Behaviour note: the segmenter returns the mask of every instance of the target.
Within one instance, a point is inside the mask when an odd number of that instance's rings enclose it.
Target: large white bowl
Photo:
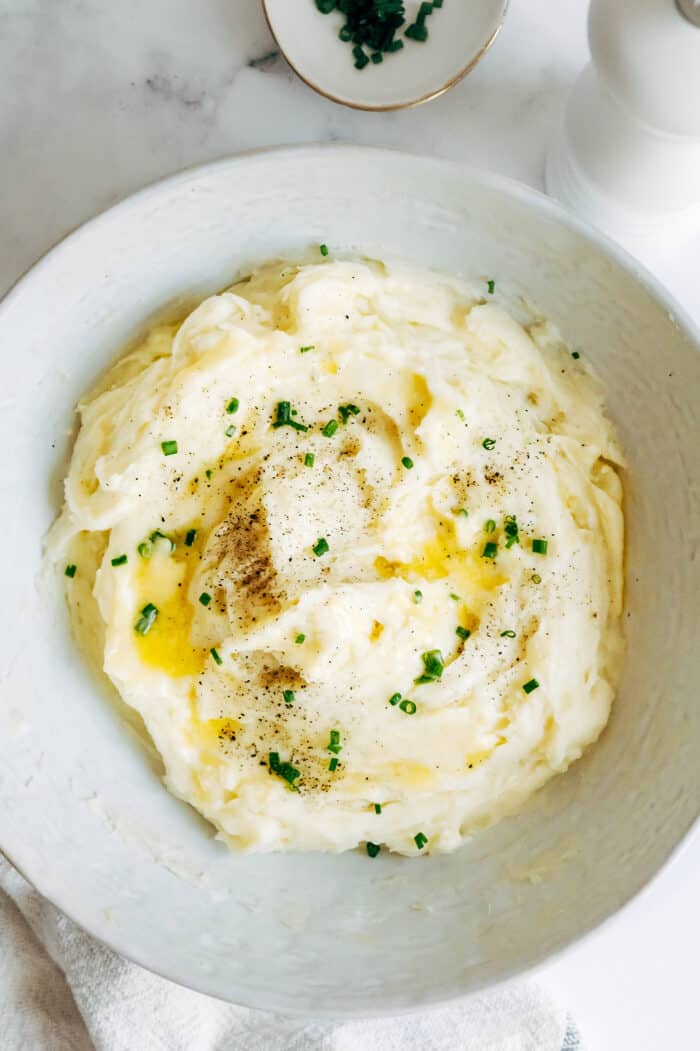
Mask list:
[[[307,148],[244,156],[185,173],[132,197],[72,235],[24,277],[0,307],[3,383],[1,422],[3,577],[0,683],[0,842],[31,882],[88,930],[127,956],[181,983],[232,1001],[280,1011],[341,1014],[393,1012],[473,991],[521,971],[576,939],[616,911],[656,873],[693,824],[700,799],[700,646],[697,638],[700,571],[700,362],[698,336],[665,293],[627,257],[531,191],[499,178],[433,160],[355,148]],[[70,637],[60,587],[40,574],[42,538],[58,507],[75,403],[99,372],[156,313],[218,289],[255,262],[327,241],[333,252],[362,251],[497,280],[497,294],[518,312],[543,311],[596,367],[608,388],[610,409],[627,451],[627,667],[609,728],[584,759],[534,797],[521,814],[478,836],[454,855],[411,860],[361,855],[236,856],[215,840],[208,826],[162,788],[156,758],[125,722],[118,704],[87,670]]]

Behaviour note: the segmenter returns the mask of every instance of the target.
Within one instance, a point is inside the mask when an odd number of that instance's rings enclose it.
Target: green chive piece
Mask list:
[[[493,533],[496,528],[496,522],[492,519],[487,519],[484,525],[484,531],[487,533]]]
[[[150,541],[146,540],[147,541],[143,541],[137,545],[137,552],[140,557],[144,559],[149,559],[152,554],[152,545]]]
[[[383,62],[383,53],[380,51],[376,51],[371,54],[371,60],[373,64],[379,64]]]
[[[440,650],[434,649],[423,653],[422,658],[424,669],[424,673],[415,680],[416,685],[438,681],[442,676],[444,669],[444,661]]]
[[[367,853],[370,858],[374,858],[380,853],[381,847],[380,845],[367,841],[366,845],[366,849]]]
[[[296,779],[300,777],[300,771],[288,762],[280,762],[280,757],[278,752],[270,752],[268,758],[269,770],[279,776],[289,784],[290,788],[297,789],[294,783]]]
[[[178,451],[178,444],[176,440],[169,440],[161,443],[161,448],[165,456],[175,455]]]
[[[493,560],[496,556],[498,551],[498,547],[497,543],[493,542],[489,542],[485,544],[482,553],[482,557]]]
[[[505,630],[500,633],[502,638],[503,637],[514,638],[516,637],[516,632],[512,630]]]
[[[149,632],[156,620],[158,613],[157,607],[149,602],[141,611],[141,615],[135,626],[135,631],[140,635],[144,636]]]
[[[226,412],[229,414],[233,414],[237,412],[239,408],[239,398],[232,398],[229,402],[226,407]]]
[[[416,22],[408,26],[404,34],[406,38],[419,42],[425,42],[428,38],[428,29],[424,24],[420,24]]]
[[[515,544],[520,543],[518,526],[516,516],[512,515],[507,515],[504,520],[504,531],[506,538],[506,548],[509,549]]]
[[[338,765],[339,761],[337,757],[333,756],[330,760],[328,766],[329,771],[334,772],[337,770]]]
[[[185,546],[190,547],[193,545],[196,538],[197,533],[197,529],[191,529],[187,531],[184,542]]]
[[[339,406],[338,412],[341,417],[343,424],[347,424],[350,415],[354,416],[359,415],[361,411],[359,407],[351,403],[349,404]]]
[[[463,421],[465,421],[465,415],[462,409],[459,407],[456,411],[456,415]]]
[[[459,507],[461,508],[456,508],[454,512],[456,515],[460,515],[466,517],[468,517],[469,513],[467,509],[463,507]]]
[[[532,544],[532,551],[539,554],[543,555],[547,554],[548,545],[548,541],[545,539],[541,539],[533,539]]]
[[[304,354],[309,352],[315,350],[315,345],[308,345],[304,346],[300,346],[300,353]]]
[[[340,732],[336,730],[330,730],[330,739],[326,749],[337,754],[343,749],[340,743]]]
[[[571,355],[573,359],[579,359],[581,355],[579,351],[573,351]]]
[[[283,698],[286,704],[290,705],[294,703],[295,699],[295,694],[293,690],[287,689],[283,691]]]
[[[326,437],[331,437],[338,431],[339,425],[337,420],[333,419],[328,422],[322,429],[322,434]]]
[[[233,437],[234,433],[235,435],[236,428],[234,425],[230,425],[225,431],[225,435],[229,438]]]
[[[382,812],[382,808],[381,804],[376,803],[375,802],[374,807],[375,814],[380,815]]]
[[[487,281],[487,285],[488,293],[493,296],[495,289],[495,280],[491,279]]]
[[[300,645],[304,643],[306,638],[306,634],[300,633],[295,637],[295,644]]]
[[[413,594],[413,600],[415,604],[420,604],[422,600],[423,596],[422,592],[419,590],[415,590]]]
[[[127,564],[128,558],[126,554],[121,555],[116,557],[111,560],[111,566],[115,567]]]
[[[325,244],[320,244],[319,249],[320,252],[323,257],[327,257],[329,253],[329,251],[328,246],[324,243]]]
[[[416,713],[417,709],[416,703],[408,699],[403,699],[400,704],[399,707],[405,714],[412,715]]]
[[[211,479],[213,473],[212,469],[206,469],[205,471],[205,475],[208,480]]]
[[[336,0],[315,0],[316,7],[321,13],[325,14],[329,14],[335,9],[336,5]]]
[[[402,465],[407,469],[412,469],[414,465],[413,461],[409,456],[404,456],[401,460]]]
[[[414,838],[417,847],[420,851],[428,842],[428,838],[420,831]]]
[[[199,601],[202,606],[207,607],[210,605],[212,598],[210,594],[206,592],[202,592],[199,597]]]
[[[524,684],[522,688],[526,694],[529,694],[538,688],[540,684],[537,680],[533,678]]]
[[[211,648],[210,652],[212,657],[217,665],[222,665],[223,661],[216,648]]]
[[[483,448],[490,451],[495,447],[496,440],[491,438],[485,438],[482,442]]]
[[[450,593],[449,597],[454,601],[461,601],[461,600],[460,596],[455,593]]]
[[[362,71],[369,63],[369,59],[361,47],[358,45],[353,48],[353,55],[355,58],[355,68]]]
[[[65,576],[70,578],[74,578],[77,570],[77,565],[74,564],[70,564],[65,567]]]
[[[471,630],[467,629],[460,625],[456,629],[456,633],[461,639],[466,641],[471,635]]]
[[[290,402],[286,401],[280,401],[276,407],[276,417],[272,424],[274,429],[284,426],[290,426],[298,431],[307,432],[309,427],[293,419],[293,413]]]
[[[312,453],[306,453],[304,459],[304,465],[308,467],[313,467],[315,462],[315,455]]]
[[[535,573],[531,577],[532,582],[536,584],[540,584],[542,582],[542,578],[539,574]]]
[[[399,704],[401,700],[401,694],[397,692],[392,695],[389,699],[389,705],[395,706]]]
[[[324,538],[319,538],[313,546],[312,550],[317,557],[321,557],[321,556],[329,551],[329,546],[327,540]]]
[[[159,541],[165,541],[168,545],[169,553],[172,553],[176,549],[176,545],[172,538],[167,535],[160,530],[156,530],[151,533],[148,539],[152,545]]]

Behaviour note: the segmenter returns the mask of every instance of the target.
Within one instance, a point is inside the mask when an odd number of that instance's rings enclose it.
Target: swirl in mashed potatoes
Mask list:
[[[452,850],[470,834],[511,812],[554,774],[563,771],[598,737],[609,716],[619,659],[623,540],[618,448],[594,380],[546,322],[522,327],[486,293],[429,273],[375,263],[327,259],[316,265],[269,264],[224,293],[207,299],[181,324],[156,327],[79,409],[82,421],[65,487],[66,505],[51,537],[54,557],[77,568],[66,583],[75,623],[126,702],[140,713],[165,763],[167,787],[213,822],[227,843],[246,850],[346,850],[364,843],[410,855]]]

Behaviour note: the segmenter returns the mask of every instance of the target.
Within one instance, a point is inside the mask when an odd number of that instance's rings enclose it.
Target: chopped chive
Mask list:
[[[126,554],[121,555],[116,557],[111,560],[111,566],[115,567],[127,564],[128,558]]]
[[[397,692],[392,695],[389,699],[389,704],[393,706],[398,705],[401,700],[401,694]]]
[[[300,353],[304,354],[314,350],[315,349],[315,345],[308,345],[304,346],[300,346]]]
[[[319,250],[321,254],[323,257],[327,257],[329,253],[329,249],[325,243],[319,245]]]
[[[456,629],[456,634],[463,640],[467,640],[471,634],[471,630],[467,629],[460,625]]]
[[[496,528],[496,522],[492,519],[487,519],[484,525],[484,531],[487,533],[493,533]]]
[[[382,813],[382,808],[381,804],[377,803],[374,804],[374,808],[375,814],[377,814],[378,815]]]
[[[135,631],[140,635],[144,636],[149,632],[156,620],[158,613],[157,607],[149,602],[141,611],[141,615],[135,626]]]
[[[496,556],[498,551],[498,547],[497,543],[493,542],[489,542],[485,544],[482,553],[482,557],[493,560]]]
[[[295,699],[295,694],[293,690],[287,689],[283,691],[283,698],[286,704],[290,705],[294,703]]]
[[[184,541],[185,546],[190,547],[193,545],[196,538],[197,533],[197,529],[191,529],[187,531]]]
[[[161,443],[161,448],[165,456],[169,456],[178,453],[178,444],[176,440],[169,440]]]
[[[330,772],[335,772],[337,769],[339,761],[337,757],[333,756],[329,761],[328,768]]]
[[[405,714],[412,715],[416,713],[417,709],[416,703],[408,699],[403,699],[400,704],[399,707]]]
[[[331,730],[329,742],[326,749],[337,754],[343,749],[340,743],[340,732],[336,730]]]
[[[235,425],[230,425],[225,431],[225,435],[229,438],[233,437],[233,434],[234,436],[236,430]]]
[[[421,3],[417,16],[416,21],[422,24],[428,15],[432,13],[433,8],[433,4],[427,0]]]
[[[322,429],[322,434],[326,437],[332,437],[337,431],[339,427],[338,421],[332,418]]]
[[[578,351],[573,351],[571,355],[573,359],[579,359],[580,357],[580,352]]]
[[[420,831],[414,838],[417,848],[420,850],[428,843],[428,838]]]
[[[74,564],[70,564],[65,567],[65,576],[70,578],[74,578],[77,570],[77,565]]]
[[[483,448],[490,451],[494,448],[496,443],[495,439],[489,438],[485,438],[482,442]]]
[[[321,556],[329,551],[329,546],[327,540],[324,538],[319,538],[312,548],[313,552],[317,557],[321,557]]]
[[[379,64],[383,62],[383,53],[380,51],[376,51],[371,53],[371,60],[373,64]]]
[[[415,590],[413,594],[413,600],[415,604],[420,604],[422,600],[423,596],[422,592],[419,590]]]
[[[144,559],[149,559],[152,554],[152,545],[150,541],[146,540],[141,542],[137,546],[137,552],[140,557]]]
[[[532,582],[536,584],[540,584],[542,582],[542,578],[539,574],[535,573],[536,574],[532,574],[531,578]]]
[[[463,507],[459,507],[454,510],[455,515],[461,515],[465,517],[468,517],[469,513],[467,509]]]
[[[442,676],[444,669],[444,661],[440,650],[434,649],[423,653],[422,658],[424,669],[423,674],[414,680],[416,684],[421,684],[434,682],[439,680]]]
[[[315,455],[312,453],[306,453],[304,457],[304,465],[308,467],[313,467],[315,462]]]
[[[272,424],[274,429],[284,426],[290,426],[298,431],[307,432],[309,427],[291,418],[296,414],[292,411],[290,402],[286,401],[280,401],[276,407],[276,417]]]
[[[370,858],[375,858],[380,853],[381,847],[380,845],[367,841],[366,845],[366,849],[367,853]]]
[[[412,469],[414,465],[413,461],[409,456],[404,456],[401,460],[402,465],[407,469]]]
[[[306,638],[306,634],[300,633],[295,637],[295,644],[300,645],[304,643]]]
[[[202,592],[199,597],[199,601],[202,606],[207,607],[210,605],[212,598],[210,594],[206,592]]]
[[[416,22],[408,26],[404,34],[406,38],[419,42],[425,42],[428,38],[428,29],[424,24],[420,24]]]
[[[495,280],[491,279],[487,281],[487,285],[488,293],[493,296],[495,289]]]
[[[369,63],[369,59],[363,50],[361,46],[358,45],[353,48],[353,55],[355,59],[355,68],[362,71]],[[328,252],[322,254],[326,255]]]
[[[237,412],[239,408],[239,398],[232,398],[229,402],[226,407],[226,412],[229,414],[233,414]]]
[[[404,48],[404,44],[402,39],[396,39],[387,45],[386,49],[385,49],[387,53],[394,53]]]
[[[288,783],[289,787],[296,790],[295,781],[300,775],[300,771],[288,762],[280,762],[280,757],[278,752],[270,752],[268,756],[268,762],[269,770],[279,776]]]
[[[205,471],[205,475],[207,479],[211,479],[213,473],[212,469],[206,469]]]
[[[539,554],[543,555],[547,554],[548,545],[548,541],[545,539],[538,539],[532,539],[532,551]]]
[[[505,630],[500,633],[502,638],[503,637],[514,638],[516,637],[516,632],[512,630]]]
[[[507,515],[504,520],[504,531],[506,538],[506,548],[509,549],[515,544],[520,542],[519,535],[519,531],[516,516],[512,515]]]
[[[465,415],[462,409],[459,407],[456,411],[456,415],[463,421],[465,421]]]
[[[210,652],[212,657],[217,665],[222,665],[223,661],[216,648],[211,648]]]
[[[537,680],[533,678],[524,684],[522,688],[526,694],[529,694],[538,688],[540,684]]]
[[[319,11],[324,14],[329,14],[335,9],[336,5],[336,0],[315,0],[316,6]]]
[[[361,410],[358,406],[352,403],[339,406],[338,412],[341,417],[343,424],[347,423],[350,415],[356,416],[360,414]]]
[[[450,593],[449,597],[454,601],[461,601],[461,600],[460,596],[455,593]]]
[[[167,542],[169,549],[169,553],[171,553],[176,549],[176,545],[172,538],[165,534],[161,530],[157,529],[150,534],[149,539],[150,543],[153,544],[160,540]]]

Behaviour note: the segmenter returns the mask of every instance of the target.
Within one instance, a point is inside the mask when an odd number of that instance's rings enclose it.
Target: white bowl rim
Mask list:
[[[165,190],[216,171],[255,161],[263,155],[312,156],[316,153],[357,153],[374,158],[403,156],[408,161],[427,162],[463,174],[466,180],[500,191],[529,205],[580,236],[625,270],[664,307],[677,326],[686,332],[700,354],[700,327],[649,270],[609,237],[580,220],[547,195],[512,178],[454,160],[387,148],[335,143],[311,143],[292,146],[270,146],[243,151],[202,164],[195,164],[155,181],[128,195],[71,230],[56,242],[20,275],[0,300],[0,323],[24,283],[54,263],[64,249],[132,205],[157,196]],[[312,1015],[304,1009],[285,1011],[290,1016],[325,1019],[377,1018],[410,1014],[443,1006],[501,989],[516,979],[523,979],[544,965],[559,959],[610,925],[649,892],[652,886],[680,855],[700,838],[700,801],[696,815],[654,874],[632,891],[621,905],[602,920],[592,923],[565,946],[538,955],[524,968],[513,967],[499,981],[485,981],[468,992],[455,988],[444,995],[427,1000],[417,1008],[353,1010],[333,1012],[321,1008]],[[41,890],[41,878],[31,878],[0,844],[0,852],[28,883],[88,935],[123,958],[162,978],[211,998],[256,1010],[266,1010],[260,1004],[244,1000],[229,1001],[210,992],[199,983],[168,973],[166,968],[156,970],[122,945],[117,934],[108,940],[89,931],[77,920],[58,894],[48,895]]]

